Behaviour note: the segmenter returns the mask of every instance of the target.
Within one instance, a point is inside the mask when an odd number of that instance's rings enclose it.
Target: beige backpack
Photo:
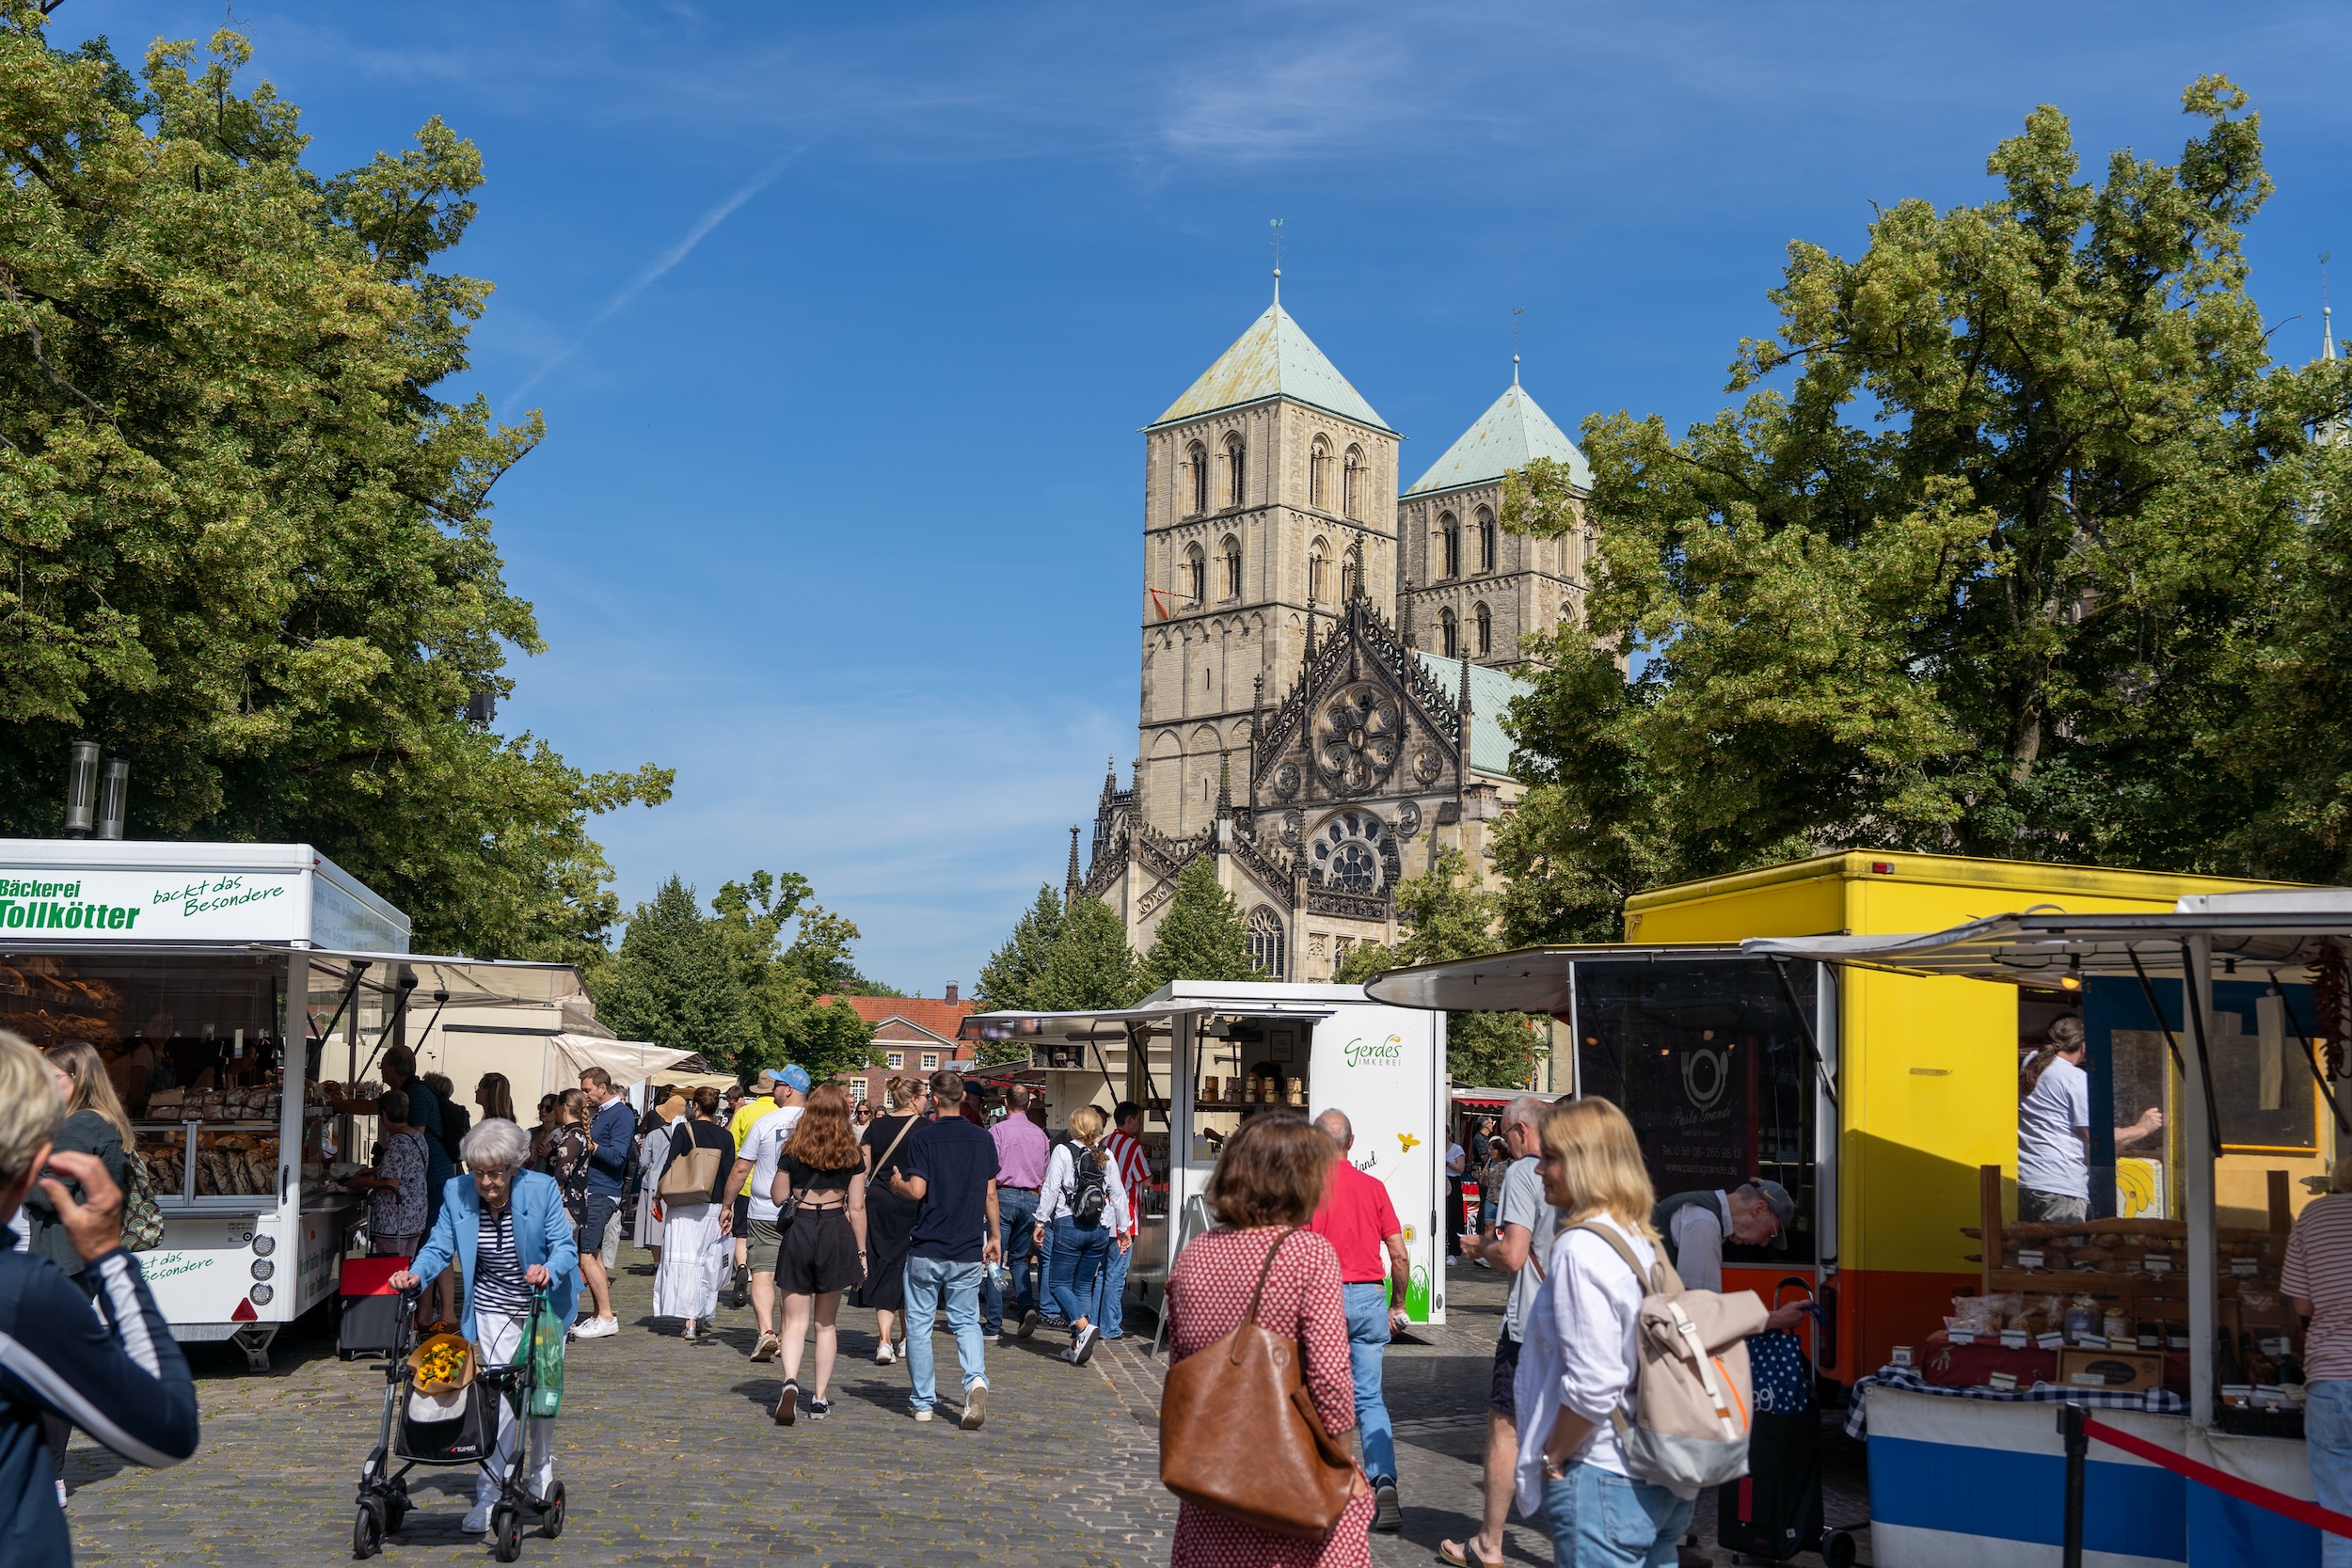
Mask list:
[[[1687,1290],[1661,1253],[1647,1275],[1622,1236],[1607,1225],[1586,1222],[1576,1227],[1605,1240],[1646,1288],[1638,1317],[1640,1365],[1629,1404],[1612,1413],[1613,1425],[1629,1471],[1634,1478],[1683,1490],[1722,1484],[1746,1474],[1754,1394],[1745,1338],[1763,1329],[1768,1311],[1755,1291],[1728,1293]]]

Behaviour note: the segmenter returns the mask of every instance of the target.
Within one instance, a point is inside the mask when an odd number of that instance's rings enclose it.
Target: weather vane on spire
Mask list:
[[[1520,329],[1524,308],[1515,307],[1512,311],[1513,317],[1513,366],[1514,385],[1518,385],[1520,357]]]
[[[1280,266],[1283,220],[1279,217],[1270,218],[1271,240],[1274,261],[1273,274],[1274,285],[1274,302],[1279,307],[1280,279],[1282,275]]]

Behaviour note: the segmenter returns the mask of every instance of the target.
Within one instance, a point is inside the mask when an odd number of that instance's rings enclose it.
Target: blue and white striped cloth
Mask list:
[[[2187,1408],[2183,1397],[2163,1389],[2134,1391],[2081,1387],[2042,1383],[2009,1391],[1981,1386],[1954,1386],[1927,1384],[1917,1369],[1888,1366],[1858,1381],[1853,1387],[1844,1429],[1850,1436],[1860,1438],[1867,1435],[1865,1390],[1872,1386],[1884,1386],[1928,1395],[2008,1402],[2075,1403],[2089,1409],[2129,1410],[2179,1415]]]

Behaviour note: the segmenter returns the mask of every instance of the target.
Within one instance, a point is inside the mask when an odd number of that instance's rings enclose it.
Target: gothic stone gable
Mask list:
[[[1400,798],[1450,789],[1456,773],[1461,725],[1455,703],[1427,674],[1369,602],[1358,596],[1320,641],[1300,678],[1264,722],[1261,740],[1251,748],[1250,805],[1258,815],[1288,811],[1307,813],[1344,802]]]

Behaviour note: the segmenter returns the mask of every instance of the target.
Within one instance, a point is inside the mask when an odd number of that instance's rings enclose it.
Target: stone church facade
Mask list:
[[[1505,535],[1497,524],[1503,474],[1540,455],[1567,464],[1579,486],[1590,483],[1582,455],[1517,382],[1401,497],[1400,438],[1276,302],[1147,430],[1138,751],[1125,789],[1114,766],[1104,780],[1086,867],[1073,836],[1065,893],[1100,898],[1121,915],[1134,947],[1149,947],[1180,872],[1206,855],[1249,921],[1253,951],[1271,978],[1324,980],[1356,942],[1395,941],[1394,887],[1447,847],[1462,848],[1475,876],[1489,876],[1491,832],[1521,794],[1500,718],[1524,684],[1510,673],[1527,661],[1518,641],[1581,607],[1584,539]]]

